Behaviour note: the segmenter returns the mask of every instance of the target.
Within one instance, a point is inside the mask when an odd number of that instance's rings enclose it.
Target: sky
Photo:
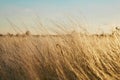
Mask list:
[[[37,26],[38,16],[39,18],[39,19],[44,21],[45,22],[47,23],[44,24],[49,24],[47,21],[54,19],[54,20],[58,21],[66,19],[69,16],[73,18],[71,19],[78,18],[79,16],[79,20],[81,24],[84,28],[87,28],[89,32],[95,33],[100,32],[108,32],[112,30],[115,26],[120,26],[120,0],[0,0],[0,33],[14,32],[13,28],[17,29],[16,31],[20,32],[19,31],[19,29],[23,31],[27,29],[25,27],[26,25],[29,30],[37,29],[38,28],[34,26]],[[50,27],[53,28],[55,27]],[[35,32],[37,31],[32,31]],[[12,22],[12,26],[11,24]]]

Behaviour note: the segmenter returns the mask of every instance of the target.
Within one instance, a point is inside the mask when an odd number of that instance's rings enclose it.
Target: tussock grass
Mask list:
[[[69,31],[70,30],[67,31],[65,26],[69,26],[70,25],[58,24],[53,24],[57,27],[53,31],[58,34],[56,35],[51,35],[49,30],[41,23],[39,22],[41,32],[46,33],[46,35],[32,35],[28,30],[26,33],[16,34],[16,35],[8,33],[7,35],[0,35],[0,80],[120,80],[120,34],[119,36],[120,31],[117,27],[115,32],[114,30],[112,34],[97,34],[91,35],[87,33],[85,33],[81,34],[74,31],[72,33],[68,33]],[[71,26],[75,27],[76,26],[78,30],[78,27],[82,24],[78,24],[79,22],[74,21],[70,21]],[[10,20],[7,21],[10,23],[16,33],[19,28],[14,25]],[[63,32],[65,34],[59,34],[59,32]],[[20,32],[24,32],[21,29],[20,30]],[[86,29],[82,29],[86,32]]]
[[[5,37],[0,37],[0,80],[120,80],[120,36],[118,35],[105,35],[107,36],[101,35],[86,35],[74,33],[67,35],[53,36],[47,35],[49,36],[41,36],[37,37],[33,36],[17,37],[12,36],[12,37],[7,36]],[[29,36],[29,31],[28,34]]]

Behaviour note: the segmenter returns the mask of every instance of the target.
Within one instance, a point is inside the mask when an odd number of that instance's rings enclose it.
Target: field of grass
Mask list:
[[[111,34],[107,35],[86,35],[82,34],[72,33],[73,34],[65,35],[58,35],[54,36],[50,35],[44,36],[31,36],[33,35],[25,36],[20,36],[1,35],[0,38],[0,80],[120,80],[120,36]]]

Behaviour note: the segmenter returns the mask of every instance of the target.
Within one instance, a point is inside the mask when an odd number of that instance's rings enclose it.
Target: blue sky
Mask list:
[[[35,16],[38,15],[41,19],[46,18],[57,18],[57,19],[66,15],[76,17],[76,16],[80,16],[80,21],[84,21],[83,24],[83,25],[87,24],[87,26],[83,26],[88,29],[90,30],[88,31],[95,32],[99,29],[103,29],[102,30],[107,32],[108,31],[113,27],[115,26],[119,26],[120,25],[119,21],[120,23],[120,0],[0,0],[0,33],[5,33],[9,31],[13,32],[12,31],[12,30],[6,19],[7,18],[8,18],[19,27],[22,29],[23,29],[22,22],[24,22],[27,26],[35,26],[34,19],[35,21]],[[28,27],[30,28],[32,27]]]

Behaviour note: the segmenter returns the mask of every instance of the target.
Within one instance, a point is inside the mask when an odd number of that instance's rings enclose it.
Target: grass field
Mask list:
[[[105,35],[106,34],[100,35],[87,35],[75,33],[71,33],[73,34],[65,35],[58,35],[54,36],[50,35],[41,36],[29,35],[24,36],[18,35],[17,36],[11,35],[0,35],[0,80],[120,80],[120,36],[115,34],[111,34]]]

